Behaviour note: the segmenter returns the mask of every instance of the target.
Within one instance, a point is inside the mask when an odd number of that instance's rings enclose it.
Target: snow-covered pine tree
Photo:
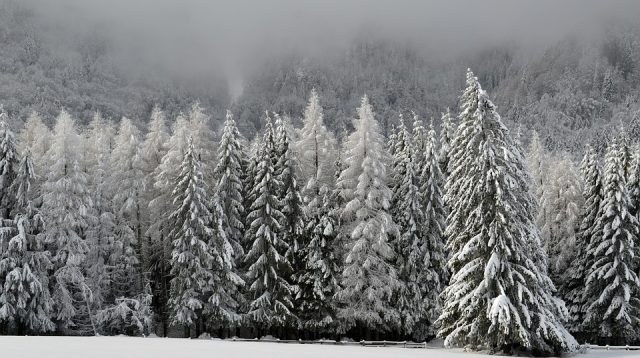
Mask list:
[[[629,177],[627,182],[627,186],[630,198],[630,210],[631,214],[640,220],[640,145],[636,144],[633,148],[632,153],[632,157],[630,167]]]
[[[438,155],[440,159],[441,170],[446,179],[449,175],[452,169],[447,166],[450,160],[450,154],[452,142],[455,135],[456,128],[455,119],[451,114],[449,108],[447,108],[446,112],[442,114],[441,120],[440,147],[440,151]]]
[[[303,191],[304,195],[305,212],[308,219],[305,226],[306,243],[299,248],[301,261],[295,281],[298,286],[296,300],[297,314],[304,329],[320,332],[335,328],[335,306],[333,300],[337,287],[337,263],[334,248],[337,229],[337,223],[331,214],[330,191],[335,180],[335,164],[336,144],[334,136],[324,125],[322,109],[317,92],[313,88],[303,118],[303,126],[299,132],[299,138],[295,145],[296,154],[298,155],[301,178],[306,184]]]
[[[589,145],[580,166],[584,184],[583,189],[583,195],[585,202],[581,215],[581,219],[576,238],[575,257],[568,267],[565,279],[561,287],[561,294],[566,304],[569,315],[566,326],[573,334],[581,334],[586,311],[584,292],[586,280],[586,270],[590,262],[587,247],[590,241],[596,234],[596,220],[602,198],[602,181],[598,155],[594,148]]]
[[[164,112],[156,105],[153,109],[147,127],[147,132],[142,143],[140,155],[141,167],[145,189],[141,198],[142,223],[144,240],[144,249],[143,256],[147,258],[153,255],[152,249],[153,243],[159,239],[158,232],[152,229],[152,225],[154,221],[149,206],[152,200],[161,195],[155,185],[155,178],[154,174],[161,163],[163,158],[167,151],[169,136]],[[150,271],[151,262],[148,258],[145,263],[146,264],[145,271]],[[152,289],[157,289],[156,284],[154,281]]]
[[[422,299],[419,303],[416,318],[416,323],[412,335],[416,340],[425,340],[434,336],[436,332],[435,323],[440,314],[442,308],[441,295],[449,280],[449,275],[446,265],[447,259],[445,251],[444,237],[445,223],[447,214],[443,199],[443,192],[444,178],[440,168],[441,163],[436,152],[436,134],[431,123],[427,136],[424,152],[424,166],[420,174],[420,180],[421,184],[419,196],[424,213],[424,219],[421,223],[423,239],[422,247],[416,247],[417,253],[409,257],[415,261],[417,286],[422,291]]]
[[[566,280],[565,276],[570,263],[576,259],[575,249],[581,213],[584,203],[584,199],[582,195],[582,182],[568,154],[566,153],[551,163],[551,182],[548,188],[549,205],[546,209],[551,213],[550,232],[549,241],[545,242],[549,265],[549,275],[557,287]]]
[[[424,212],[420,198],[419,179],[420,173],[416,172],[413,159],[415,152],[402,116],[400,116],[399,124],[396,131],[395,147],[393,159],[393,170],[392,174],[394,185],[392,201],[392,218],[397,225],[400,233],[393,242],[396,254],[395,265],[398,271],[398,285],[395,295],[394,302],[400,314],[401,319],[400,330],[405,335],[411,334],[414,329],[415,323],[424,315],[421,311],[423,300],[422,282],[418,282],[418,276],[424,265],[424,256],[420,253],[424,248],[425,238],[423,234]]]
[[[214,172],[215,180],[215,190],[220,201],[224,215],[225,222],[223,225],[226,235],[227,240],[232,244],[235,256],[234,259],[237,262],[243,258],[244,250],[242,246],[244,230],[245,230],[244,222],[245,212],[243,193],[244,193],[243,185],[244,171],[243,165],[246,161],[244,150],[242,143],[243,139],[237,128],[231,112],[227,111],[223,132],[219,146],[217,164]]]
[[[155,303],[154,307],[162,326],[163,335],[167,335],[170,322],[170,314],[168,306],[171,276],[170,272],[171,268],[170,263],[172,248],[172,243],[169,237],[172,227],[168,221],[169,216],[176,210],[178,203],[174,203],[172,194],[180,172],[180,167],[184,159],[187,147],[189,135],[189,121],[180,113],[173,125],[172,132],[166,147],[166,152],[163,156],[160,163],[156,168],[153,174],[154,181],[153,188],[156,194],[149,203],[149,212],[152,219],[148,232],[152,239],[148,258],[150,274],[154,283],[153,291]]]
[[[110,262],[113,271],[111,279],[115,290],[116,297],[124,296],[131,297],[142,292],[145,284],[142,275],[141,267],[144,267],[142,227],[142,198],[144,187],[144,176],[142,169],[140,150],[140,132],[130,119],[123,117],[120,123],[110,161],[112,173],[109,180],[113,197],[113,210],[116,218],[115,237],[114,245]]]
[[[171,322],[176,325],[183,325],[189,338],[191,328],[196,328],[196,334],[200,333],[203,311],[207,297],[207,293],[212,290],[213,276],[212,270],[215,259],[212,253],[211,243],[214,232],[212,228],[213,216],[207,205],[207,185],[204,179],[200,157],[195,150],[193,140],[189,137],[187,149],[180,167],[180,173],[176,179],[172,193],[173,202],[178,206],[168,218],[172,228],[169,235],[173,247],[171,257],[171,283],[169,305],[171,313]]]
[[[279,178],[275,176],[275,169],[278,159],[274,130],[268,113],[266,113],[265,131],[261,145],[260,154],[251,195],[254,199],[251,205],[247,220],[250,224],[245,234],[247,241],[252,241],[252,245],[248,251],[244,260],[249,264],[247,274],[249,309],[247,316],[258,329],[267,329],[286,326],[291,323],[294,318],[292,311],[293,294],[291,284],[288,280],[292,272],[291,264],[286,254],[291,249],[284,239],[282,223],[286,220],[281,210],[282,204],[278,198],[283,186]]]
[[[16,202],[15,194],[10,189],[17,174],[17,169],[20,159],[14,133],[8,126],[6,119],[6,113],[0,111],[0,219],[10,219],[10,213],[14,210]]]
[[[92,305],[96,310],[101,308],[104,302],[112,296],[109,273],[109,260],[114,245],[115,219],[112,206],[112,192],[110,191],[108,178],[111,172],[110,159],[113,143],[114,130],[111,124],[104,119],[100,113],[96,113],[89,125],[85,140],[84,166],[88,181],[89,194],[92,201],[92,216],[96,219],[90,221],[85,233],[85,237],[89,250],[85,262],[86,281],[91,290],[93,298]]]
[[[577,343],[561,324],[564,317],[556,315],[562,311],[549,289],[553,287],[543,268],[529,257],[540,252],[538,233],[533,222],[535,206],[529,193],[528,175],[519,149],[514,144],[493,105],[470,69],[467,73],[467,86],[461,98],[460,123],[451,147],[449,167],[452,171],[446,185],[446,197],[450,212],[447,218],[447,247],[451,254],[448,266],[452,273],[450,284],[443,293],[445,307],[437,322],[441,325],[438,335],[445,338],[445,345],[509,352],[525,351],[548,355],[576,349]]]
[[[638,294],[640,283],[637,274],[637,268],[639,224],[638,219],[629,213],[630,201],[624,171],[624,139],[617,138],[613,142],[607,152],[605,164],[602,200],[596,221],[597,234],[592,237],[587,249],[593,263],[587,268],[585,293],[586,303],[586,315],[583,327],[608,344],[628,344],[637,336],[640,319],[640,301]]]
[[[93,313],[88,310],[92,300],[92,294],[85,280],[83,265],[88,248],[84,235],[91,218],[91,200],[88,193],[87,177],[81,168],[81,156],[76,150],[82,146],[81,138],[76,131],[74,121],[66,111],[62,110],[56,120],[51,146],[47,154],[49,158],[49,169],[42,187],[41,196],[42,205],[41,212],[45,223],[43,231],[39,234],[53,253],[52,261],[54,266],[51,284],[54,303],[54,316],[61,330],[72,333],[88,333],[97,329],[93,325]],[[86,327],[89,323],[93,327]]]
[[[208,327],[218,329],[231,326],[240,322],[241,317],[238,313],[242,298],[239,288],[244,285],[244,281],[237,272],[236,259],[240,255],[234,250],[239,249],[236,242],[229,240],[225,228],[226,218],[219,192],[215,191],[211,200],[211,208],[212,220],[211,224],[212,234],[210,238],[209,245],[213,259],[211,271],[210,290],[206,292],[208,296],[204,311]]]
[[[308,238],[305,234],[305,227],[307,219],[305,213],[305,208],[300,191],[298,180],[298,172],[297,163],[292,150],[288,131],[285,124],[276,113],[276,150],[278,159],[275,169],[278,180],[281,185],[278,198],[281,204],[281,211],[283,215],[283,220],[281,223],[281,235],[282,239],[289,247],[287,257],[292,266],[292,270],[291,275],[288,279],[294,289],[293,296],[296,296],[299,289],[297,283],[304,270],[305,266],[303,248],[307,246],[308,242]]]
[[[399,235],[398,229],[389,212],[393,193],[387,184],[386,164],[390,158],[367,96],[365,94],[358,109],[358,119],[354,122],[355,132],[350,135],[345,146],[346,156],[345,167],[338,180],[338,186],[343,188],[340,194],[346,203],[342,210],[343,229],[350,239],[341,280],[341,289],[336,295],[341,304],[338,315],[345,323],[346,328],[355,326],[373,330],[384,331],[397,329],[400,316],[391,301],[393,293],[398,286],[397,272],[393,264],[396,254],[391,244],[392,240]]]
[[[9,190],[15,195],[15,207],[10,215],[12,219],[3,219],[3,226],[0,230],[0,240],[7,243],[6,249],[0,257],[0,278],[3,285],[0,289],[0,322],[4,322],[9,328],[10,333],[21,335],[27,333],[41,333],[55,330],[55,325],[51,319],[53,315],[53,302],[49,289],[49,270],[52,266],[49,253],[46,249],[41,237],[37,235],[42,228],[43,222],[39,211],[33,204],[32,184],[35,178],[30,152],[27,147],[17,168],[17,174]]]

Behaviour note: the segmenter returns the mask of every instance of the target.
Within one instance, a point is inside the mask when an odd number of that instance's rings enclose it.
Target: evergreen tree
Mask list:
[[[43,223],[41,215],[32,203],[32,184],[35,178],[30,152],[26,149],[22,159],[17,168],[16,176],[10,188],[16,199],[16,206],[11,214],[11,219],[3,219],[3,226],[0,230],[0,240],[7,243],[6,249],[0,257],[0,275],[3,285],[0,289],[0,322],[4,322],[14,328],[13,333],[20,335],[28,332],[39,333],[55,330],[55,326],[51,319],[53,315],[53,301],[50,294],[48,270],[52,267],[50,254],[46,249],[41,237],[37,235],[42,228]]]
[[[147,132],[141,146],[140,161],[144,185],[144,191],[141,197],[142,219],[143,235],[145,236],[143,256],[147,258],[145,270],[148,271],[151,267],[151,261],[149,258],[155,254],[153,251],[153,243],[159,239],[159,233],[152,228],[154,222],[151,210],[149,210],[151,201],[161,194],[155,186],[155,174],[157,169],[160,165],[164,156],[167,152],[167,147],[169,139],[169,135],[164,112],[156,105],[153,109],[148,124]],[[157,289],[154,282],[152,289]]]
[[[424,214],[419,195],[419,176],[414,167],[414,149],[402,116],[400,116],[399,124],[396,130],[395,146],[393,160],[393,170],[394,186],[392,202],[392,216],[399,229],[400,233],[394,243],[394,248],[397,254],[395,264],[398,270],[399,285],[396,294],[395,303],[401,316],[402,322],[400,326],[403,332],[407,334],[412,332],[417,319],[421,317],[419,309],[423,299],[420,284],[417,280],[417,275],[421,265],[420,251],[423,247],[424,239],[422,228],[424,220]]]
[[[130,297],[141,292],[144,286],[140,265],[144,267],[142,253],[142,210],[141,206],[144,183],[144,177],[141,166],[140,145],[140,132],[128,118],[123,117],[115,139],[115,145],[111,157],[111,164],[112,174],[110,178],[110,183],[113,194],[113,203],[116,220],[115,245],[111,261],[114,268],[113,280],[116,285],[117,296],[123,296]]]
[[[297,282],[299,281],[305,266],[303,248],[307,246],[308,242],[304,232],[306,220],[305,209],[298,183],[297,164],[293,155],[287,130],[284,123],[276,113],[276,140],[277,162],[275,170],[278,177],[278,181],[281,185],[278,198],[281,205],[281,211],[283,215],[283,220],[281,223],[281,236],[289,248],[286,255],[292,266],[291,276],[288,278],[294,290],[293,296],[296,296],[299,289]]]
[[[6,114],[0,111],[0,219],[9,219],[12,211],[15,207],[15,195],[10,188],[17,174],[17,167],[20,161],[14,133],[9,129],[5,119]]]
[[[243,165],[246,160],[242,143],[242,138],[237,128],[231,112],[227,111],[225,123],[221,140],[219,145],[217,165],[215,169],[216,186],[215,191],[220,200],[224,216],[226,222],[223,225],[227,239],[230,241],[234,249],[236,262],[242,259],[244,252],[243,248],[241,244],[243,242],[245,207],[244,208],[243,195],[244,191],[243,186],[244,170]]]
[[[636,261],[639,253],[637,243],[639,228],[638,219],[629,213],[630,201],[624,174],[624,139],[617,138],[611,145],[606,156],[603,186],[603,197],[595,224],[597,232],[589,243],[587,251],[593,263],[587,268],[585,293],[586,305],[585,329],[592,332],[609,343],[629,343],[637,334],[637,328],[640,321],[640,300],[637,295],[640,282],[638,278]]]
[[[584,157],[581,163],[581,172],[584,180],[583,195],[585,202],[576,239],[575,252],[575,257],[568,267],[565,280],[561,288],[562,296],[565,301],[569,315],[566,327],[572,332],[577,333],[581,332],[586,312],[584,290],[586,282],[586,269],[591,266],[588,257],[587,247],[591,239],[596,236],[596,220],[602,198],[602,181],[597,152],[593,147],[588,146]]]
[[[391,301],[392,295],[398,287],[397,273],[393,264],[396,254],[391,244],[393,238],[398,237],[398,229],[389,212],[392,196],[392,192],[387,183],[385,163],[390,159],[367,95],[365,95],[358,110],[358,119],[354,122],[355,132],[350,135],[346,145],[346,166],[338,180],[338,185],[343,189],[341,195],[346,203],[342,211],[343,229],[350,235],[349,245],[341,280],[341,289],[336,296],[343,306],[339,311],[338,316],[343,319],[347,327],[356,325],[367,329],[384,331],[397,328],[400,316]]]
[[[92,202],[91,217],[96,219],[90,221],[85,232],[85,238],[89,250],[84,265],[86,276],[86,281],[92,292],[92,309],[100,309],[107,299],[112,299],[109,261],[114,247],[115,223],[115,217],[112,206],[112,193],[110,189],[108,178],[111,172],[110,158],[113,147],[113,127],[97,112],[89,124],[85,147],[85,171],[89,190],[88,192]]]
[[[442,308],[441,295],[449,280],[449,276],[446,266],[446,254],[444,248],[444,238],[445,222],[447,213],[443,200],[442,187],[444,183],[443,175],[440,169],[440,163],[436,150],[436,141],[435,132],[431,124],[427,137],[424,154],[424,166],[420,174],[421,184],[419,195],[424,212],[424,220],[418,223],[423,233],[423,241],[414,245],[412,258],[417,285],[416,291],[420,290],[422,299],[418,305],[416,325],[413,331],[413,337],[418,340],[424,340],[435,335],[435,322],[440,314]]]
[[[88,333],[89,329],[95,332],[96,328],[93,324],[93,312],[88,312],[92,299],[90,288],[85,281],[83,265],[88,249],[84,234],[91,219],[91,201],[87,191],[87,177],[81,169],[81,158],[77,150],[82,144],[81,139],[76,131],[74,121],[64,109],[57,118],[51,146],[48,152],[50,164],[42,190],[41,196],[42,206],[41,210],[45,224],[40,239],[47,243],[53,254],[52,260],[54,267],[51,283],[54,302],[54,316],[61,329],[69,330],[75,333]]]
[[[171,311],[171,323],[184,326],[188,330],[193,327],[198,328],[207,297],[208,292],[212,291],[214,259],[211,243],[215,234],[212,227],[213,216],[206,203],[207,199],[207,185],[204,179],[199,155],[195,151],[193,140],[190,138],[172,193],[173,201],[178,207],[168,216],[172,229],[169,234],[172,245],[171,264],[171,282],[169,306]]]
[[[248,265],[247,272],[247,282],[249,286],[248,298],[250,302],[247,316],[258,328],[267,329],[276,326],[285,326],[291,323],[294,317],[291,311],[293,307],[292,300],[292,287],[288,279],[293,271],[287,255],[290,249],[288,242],[284,240],[285,235],[281,223],[285,223],[285,217],[281,210],[282,204],[278,198],[284,185],[275,174],[275,169],[278,159],[274,132],[270,117],[267,112],[264,137],[261,144],[260,157],[256,169],[256,174],[251,196],[254,200],[251,205],[247,220],[250,224],[246,233],[246,241],[252,241],[252,245],[248,251],[245,260]]]
[[[153,294],[155,312],[159,315],[163,330],[163,334],[167,335],[170,318],[169,305],[169,297],[171,274],[171,267],[170,263],[173,247],[169,234],[173,228],[167,219],[176,210],[179,203],[174,203],[172,194],[180,173],[180,168],[185,156],[189,135],[189,123],[183,115],[179,115],[174,123],[172,133],[166,146],[166,151],[153,174],[154,182],[153,189],[156,194],[149,203],[149,209],[151,220],[148,232],[152,239],[149,251],[149,268],[155,285]]]
[[[460,123],[451,147],[449,167],[451,172],[446,185],[446,199],[450,209],[447,219],[447,247],[451,254],[448,265],[452,273],[450,284],[443,293],[445,307],[437,322],[442,325],[438,334],[445,339],[445,346],[463,346],[473,349],[489,349],[493,351],[526,351],[549,355],[575,349],[577,344],[560,323],[564,317],[557,315],[561,310],[549,289],[553,287],[542,266],[535,263],[530,257],[540,253],[538,233],[533,223],[534,210],[523,159],[518,148],[514,144],[493,105],[471,71],[467,72],[467,88],[461,98]]]
[[[631,214],[640,220],[640,145],[635,145],[632,152],[632,158],[630,166],[629,178],[628,179],[627,186],[630,198],[630,209]]]

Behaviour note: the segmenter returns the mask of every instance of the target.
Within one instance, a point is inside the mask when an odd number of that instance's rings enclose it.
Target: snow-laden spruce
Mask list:
[[[420,191],[419,195],[424,212],[424,219],[422,226],[424,241],[419,249],[418,254],[410,257],[416,259],[417,277],[418,286],[422,293],[423,298],[419,306],[417,323],[413,331],[413,337],[422,340],[435,335],[435,322],[441,313],[442,305],[441,294],[449,280],[449,273],[446,266],[447,257],[445,252],[444,235],[447,212],[443,198],[444,176],[440,169],[441,162],[436,151],[436,136],[432,123],[425,139],[424,164],[420,174]]]
[[[602,180],[598,154],[593,147],[587,146],[586,152],[580,166],[584,184],[583,189],[583,196],[585,200],[581,216],[575,244],[575,255],[568,268],[561,289],[561,293],[566,305],[569,315],[566,327],[574,334],[581,333],[586,311],[584,290],[586,282],[586,270],[592,261],[589,257],[587,249],[590,240],[597,235],[596,228],[596,221],[602,199]]]
[[[533,222],[534,206],[528,190],[529,184],[524,162],[519,149],[514,144],[493,105],[472,72],[468,70],[466,87],[461,98],[460,123],[451,147],[449,166],[452,170],[446,185],[446,197],[450,212],[447,218],[447,247],[451,254],[448,266],[452,272],[450,284],[444,291],[444,308],[438,322],[441,326],[438,334],[445,339],[445,345],[509,352],[528,351],[548,356],[575,349],[578,344],[562,325],[563,317],[558,315],[558,302],[549,290],[553,286],[542,267],[535,262],[530,255],[540,253],[538,232]]]
[[[346,203],[342,211],[343,228],[348,236],[349,245],[341,280],[341,290],[336,294],[341,306],[339,316],[349,328],[354,325],[374,330],[386,331],[397,328],[401,318],[391,301],[392,296],[399,284],[396,270],[393,264],[396,254],[390,242],[399,235],[398,228],[390,214],[392,192],[387,183],[386,164],[390,159],[368,98],[365,94],[358,109],[358,117],[354,122],[355,130],[349,137],[345,145],[345,167],[338,180],[338,184],[342,189],[341,195]]]
[[[160,307],[167,308],[157,313],[162,324],[164,333],[166,332],[170,321],[170,314],[168,307],[170,280],[170,267],[169,262],[171,257],[172,245],[169,235],[172,228],[167,219],[174,211],[178,204],[173,202],[172,194],[174,186],[180,173],[180,168],[185,156],[189,135],[189,122],[181,113],[176,119],[172,127],[172,133],[166,144],[165,152],[159,164],[152,175],[154,197],[150,200],[148,209],[151,220],[147,231],[151,238],[150,253],[147,258],[151,272],[151,277],[157,278],[155,287],[156,299],[160,303]]]
[[[116,226],[112,203],[113,195],[108,178],[112,172],[110,158],[114,143],[114,129],[110,122],[106,121],[100,113],[95,113],[84,134],[85,138],[84,172],[87,174],[89,195],[92,201],[91,216],[95,219],[90,221],[88,227],[85,231],[85,239],[89,249],[84,264],[86,275],[86,281],[91,290],[93,299],[91,303],[93,310],[98,310],[109,300],[113,299],[113,288],[111,281],[112,268],[110,261],[114,247]]]
[[[143,260],[142,255],[142,224],[141,203],[144,180],[141,168],[140,145],[140,133],[130,119],[123,117],[114,141],[114,147],[111,154],[110,163],[111,174],[109,180],[110,189],[112,193],[112,202],[116,223],[112,253],[109,264],[114,268],[111,279],[117,297],[123,296],[130,297],[143,291],[144,281],[141,270]]]
[[[47,154],[50,163],[45,182],[42,186],[41,200],[42,204],[41,210],[45,225],[39,234],[50,248],[53,254],[52,260],[54,265],[52,280],[52,293],[54,301],[54,316],[61,329],[79,331],[86,334],[88,330],[96,332],[92,320],[92,312],[88,312],[92,298],[90,288],[86,283],[83,265],[88,249],[84,234],[91,219],[91,199],[88,193],[87,177],[80,167],[82,159],[77,149],[82,146],[82,140],[76,130],[74,121],[67,112],[62,111],[56,120],[51,146]]]
[[[422,269],[423,259],[421,252],[425,239],[423,233],[424,214],[420,199],[419,183],[420,168],[415,167],[413,144],[401,114],[396,128],[393,154],[392,175],[394,185],[393,192],[391,213],[400,233],[393,241],[394,250],[397,254],[394,263],[398,271],[399,284],[395,293],[394,303],[401,317],[400,329],[405,334],[411,333],[417,320],[422,316],[420,310],[423,299],[421,283],[417,281],[419,273]]]
[[[632,159],[631,159],[629,176],[627,180],[627,186],[630,198],[630,208],[631,214],[640,220],[640,145],[637,144],[633,146],[632,153]]]
[[[214,314],[214,325],[219,325],[222,320],[236,321],[234,301],[221,293],[228,277],[232,263],[233,252],[227,240],[221,223],[224,219],[219,201],[214,203],[213,212],[208,208],[208,188],[204,178],[200,156],[196,151],[193,140],[189,137],[187,147],[172,194],[173,201],[177,206],[169,217],[172,229],[169,234],[172,245],[171,264],[171,284],[169,304],[172,323],[181,325],[187,329],[195,328],[198,334],[205,314]],[[232,277],[237,283],[242,281],[237,277]]]
[[[244,223],[245,209],[243,199],[243,164],[246,160],[244,150],[242,143],[243,139],[237,128],[231,112],[227,111],[222,135],[218,149],[218,154],[216,167],[214,172],[215,180],[215,191],[220,201],[225,217],[224,229],[228,240],[233,244],[236,260],[240,260],[244,252],[241,245],[245,228]]]
[[[17,173],[9,189],[15,196],[15,206],[10,214],[11,218],[3,219],[0,231],[0,242],[3,249],[0,256],[0,322],[8,328],[10,333],[18,334],[47,332],[55,330],[55,325],[52,320],[53,316],[53,302],[49,289],[49,271],[52,266],[50,253],[46,249],[42,237],[36,234],[42,229],[43,223],[40,213],[33,203],[33,182],[35,178],[30,151],[26,148],[20,162],[17,166]]]
[[[16,176],[17,166],[20,160],[14,132],[9,129],[5,119],[6,113],[0,113],[0,219],[4,218],[9,220],[11,211],[15,206],[15,194],[11,190],[11,186]]]
[[[637,268],[639,224],[637,218],[630,213],[631,203],[626,185],[625,170],[624,139],[617,137],[608,149],[605,162],[602,200],[595,223],[596,231],[588,245],[587,252],[590,257],[586,275],[586,285],[584,294],[586,299],[586,316],[582,330],[593,333],[610,344],[630,343],[638,333],[638,325],[640,321],[640,300],[638,296],[640,281],[637,275]]]
[[[246,240],[251,242],[251,246],[247,253],[245,260],[248,265],[247,277],[249,308],[247,315],[256,328],[266,329],[285,326],[291,323],[294,319],[292,312],[293,304],[293,295],[292,286],[288,279],[292,276],[292,267],[286,253],[290,250],[289,242],[285,241],[282,225],[285,220],[282,210],[282,203],[279,199],[283,184],[276,175],[276,168],[278,161],[276,140],[270,116],[266,113],[265,132],[260,146],[259,157],[255,171],[255,177],[251,195],[253,199],[247,219],[249,225],[246,235]]]

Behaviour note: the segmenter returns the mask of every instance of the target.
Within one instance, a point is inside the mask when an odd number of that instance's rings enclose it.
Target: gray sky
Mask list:
[[[542,0],[531,1],[517,0],[461,0],[457,1],[413,0],[232,0],[225,1],[217,0],[25,0],[34,4],[38,15],[45,23],[54,27],[61,38],[72,38],[93,31],[107,35],[122,56],[139,64],[148,61],[155,61],[178,71],[188,70],[191,74],[216,68],[234,74],[279,52],[294,49],[304,51],[312,55],[329,53],[362,33],[413,43],[419,48],[449,53],[508,40],[515,40],[532,46],[546,43],[569,33],[587,34],[597,31],[603,19],[640,16],[640,0],[566,0],[562,1]]]

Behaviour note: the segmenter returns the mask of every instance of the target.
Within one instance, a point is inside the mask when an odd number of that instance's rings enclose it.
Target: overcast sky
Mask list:
[[[169,66],[197,72],[216,67],[232,72],[240,72],[247,66],[268,58],[279,51],[297,49],[312,54],[323,54],[339,48],[356,36],[364,33],[413,43],[420,48],[449,53],[508,40],[515,40],[532,45],[543,44],[570,33],[588,34],[599,28],[603,19],[614,19],[640,15],[640,0],[542,0],[530,1],[508,0],[465,0],[455,1],[405,0],[110,0],[24,0],[33,3],[39,17],[70,38],[93,31],[107,35],[123,55],[137,59],[163,61]]]

